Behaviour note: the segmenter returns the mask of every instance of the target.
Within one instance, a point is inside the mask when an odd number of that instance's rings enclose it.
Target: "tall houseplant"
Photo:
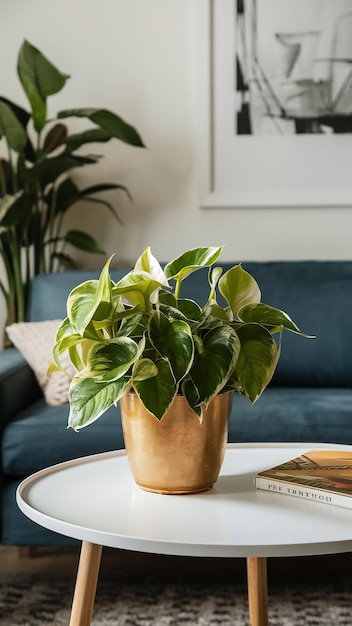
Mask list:
[[[182,396],[188,411],[187,423],[195,422],[201,424],[211,403],[218,397],[237,392],[244,395],[253,403],[259,398],[271,379],[279,358],[282,332],[286,330],[303,334],[286,313],[261,302],[261,291],[255,279],[238,264],[224,273],[216,264],[222,252],[222,247],[209,247],[189,250],[162,268],[148,247],[137,261],[135,267],[116,283],[112,280],[107,262],[98,280],[87,281],[73,289],[68,298],[67,309],[68,315],[59,328],[49,372],[60,369],[60,355],[67,349],[77,372],[70,385],[70,403],[69,426],[77,430],[95,421],[111,406],[121,400],[123,408],[125,397],[132,396],[134,405],[138,401],[144,409],[142,423],[148,414],[154,422],[152,430],[157,432],[156,421],[162,423],[169,413],[178,397]],[[182,297],[182,283],[191,273],[208,267],[209,296],[204,305]],[[227,398],[220,412],[228,406]],[[209,440],[203,447],[211,447]]]
[[[3,157],[0,161],[0,255],[4,265],[6,280],[0,282],[0,289],[6,301],[8,324],[26,320],[29,282],[35,274],[58,270],[61,266],[75,265],[66,245],[92,253],[103,253],[102,249],[92,236],[80,230],[63,231],[63,218],[79,201],[94,202],[100,208],[106,208],[119,220],[116,210],[107,200],[96,196],[97,193],[119,189],[128,194],[128,190],[121,184],[101,183],[79,189],[70,175],[73,169],[98,163],[99,157],[94,154],[83,155],[79,149],[86,145],[106,142],[114,138],[133,146],[143,147],[143,142],[137,131],[114,113],[105,109],[82,108],[61,111],[53,118],[48,116],[47,101],[49,97],[61,92],[69,76],[62,73],[36,48],[25,40],[18,54],[17,73],[31,110],[26,110],[4,97],[0,97],[0,138]],[[73,117],[87,118],[90,127],[83,131],[70,134],[62,120]]]

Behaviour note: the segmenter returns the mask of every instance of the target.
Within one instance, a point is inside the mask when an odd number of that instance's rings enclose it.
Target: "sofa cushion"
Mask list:
[[[55,342],[56,332],[62,320],[50,320],[41,322],[16,323],[6,327],[7,334],[12,343],[22,354],[33,371],[40,386],[44,394],[47,404],[53,406],[59,405],[68,402],[68,395],[70,383],[70,378],[64,373],[60,371],[54,372],[48,376],[47,369]],[[60,364],[73,374],[74,370],[67,353],[63,353]]]
[[[3,473],[8,476],[19,477],[26,476],[43,468],[71,459],[116,449],[120,449],[124,447],[119,408],[113,407],[98,420],[88,427],[76,432],[67,428],[69,404],[49,408],[42,397],[17,415],[16,419],[7,424],[3,433],[0,455],[2,462]]]
[[[307,442],[352,444],[352,389],[292,387],[272,387],[267,388],[257,402],[253,406],[242,396],[235,393],[229,432],[229,441],[234,442]]]
[[[0,369],[0,395],[1,399],[0,420],[0,434],[5,423],[10,420],[13,415],[38,398],[42,396],[41,391],[33,372],[22,355],[16,348],[12,347],[1,352]],[[15,389],[20,389],[22,393],[14,393]]]

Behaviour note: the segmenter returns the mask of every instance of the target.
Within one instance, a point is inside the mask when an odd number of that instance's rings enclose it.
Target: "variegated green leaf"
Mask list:
[[[76,430],[87,426],[99,418],[102,414],[119,400],[130,388],[130,378],[125,376],[116,381],[99,383],[90,378],[79,378],[75,379],[71,382],[69,394],[70,406],[70,411],[68,421],[68,426]]]
[[[123,295],[125,299],[133,305],[144,305],[146,310],[151,310],[151,299],[153,299],[153,294],[164,284],[159,281],[152,278],[148,272],[132,270],[117,283],[113,288],[113,295]]]
[[[149,337],[152,344],[158,353],[169,360],[176,381],[180,381],[188,372],[193,362],[194,351],[194,347],[191,330],[187,323],[181,320],[169,321],[163,313],[153,312],[150,319],[149,326]]]
[[[177,300],[174,295],[173,293],[161,289],[159,293],[159,304],[175,308],[177,308]]]
[[[241,349],[235,369],[235,373],[239,383],[247,398],[253,403],[258,399],[270,381],[275,369],[278,358],[278,350],[275,341],[269,331],[262,326],[255,324],[246,324],[236,329],[241,343]]]
[[[145,341],[143,340],[138,344],[132,339],[128,337],[119,337],[104,344],[99,344],[91,349],[88,356],[87,371],[87,375],[99,381],[113,381],[118,379],[128,372],[131,366],[140,358],[145,346]]]
[[[152,377],[157,375],[158,370],[155,364],[151,359],[146,358],[142,358],[133,365],[132,376],[131,381],[133,386],[135,382],[146,380]]]
[[[160,310],[167,316],[169,320],[182,320],[190,323],[199,321],[202,315],[202,311],[201,307],[191,300],[187,299],[175,299],[175,302],[173,306],[166,304],[160,304]]]
[[[113,311],[112,302],[112,288],[111,279],[109,274],[110,258],[105,265],[100,275],[99,280],[86,281],[72,290],[68,297],[67,304],[68,315],[72,324],[82,336],[87,327],[93,319],[101,322],[108,321]]]
[[[188,299],[179,299],[177,302],[177,306],[179,310],[184,316],[187,319],[193,321],[197,321],[200,319],[202,311],[201,307],[197,303],[192,300]]]
[[[303,334],[297,326],[287,314],[283,311],[261,302],[260,304],[249,304],[240,309],[238,313],[238,316],[241,321],[246,323],[251,322],[255,322],[267,326],[286,328],[288,330],[303,335]]]
[[[220,307],[216,302],[214,302],[209,305],[208,313],[210,317],[215,318],[218,320],[220,320],[226,324],[232,321],[232,313],[230,308],[229,307],[225,308]]]
[[[154,377],[141,381],[136,381],[133,386],[140,399],[149,412],[153,414],[159,421],[163,417],[169,408],[177,392],[174,378],[167,360],[163,359],[158,359],[155,363],[158,371]]]
[[[228,303],[234,315],[237,315],[240,308],[249,303],[259,303],[261,299],[261,293],[258,285],[254,278],[247,272],[239,264],[227,271],[220,279],[218,284],[220,292]]]
[[[175,320],[182,320],[186,322],[188,320],[187,319],[183,313],[177,308],[161,304],[163,305],[160,305],[159,309],[170,321]]]
[[[215,263],[222,251],[223,247],[203,247],[201,248],[195,248],[188,251],[166,265],[164,270],[165,274],[168,279],[172,278],[179,282],[194,271],[203,267],[207,267]]]
[[[151,277],[162,284],[167,287],[169,286],[167,279],[163,270],[161,266],[158,261],[152,253],[150,247],[147,247],[140,257],[137,260],[134,269],[136,272],[143,271],[149,273]]]
[[[209,269],[209,274],[208,279],[210,287],[210,292],[208,301],[209,300],[216,300],[216,287],[221,276],[223,269],[220,267],[216,267],[211,269]]]
[[[138,313],[139,307],[137,306],[126,311],[127,315],[122,318],[120,328],[116,331],[116,336],[132,336],[135,338],[139,334],[140,338],[144,333],[144,329],[139,333],[138,329],[143,315]]]
[[[188,404],[193,411],[197,414],[200,419],[202,415],[202,409],[199,400],[199,395],[191,379],[188,376],[183,382],[182,380],[181,389],[183,394]]]
[[[150,274],[150,277],[159,282],[165,287],[169,288],[169,284],[162,268],[157,260],[151,252],[151,248],[147,247],[146,249],[136,262],[135,267],[135,271],[144,271]],[[159,290],[159,286],[150,296],[150,300],[154,305],[158,300]]]
[[[204,338],[202,349],[196,353],[195,360],[190,372],[190,375],[199,395],[200,402],[204,402],[207,405],[211,400],[222,389],[235,366],[240,350],[240,342],[236,333],[230,326],[223,326],[209,331]]]
[[[67,350],[69,350],[69,354],[72,362],[77,371],[83,369],[83,365],[81,356],[76,347],[82,343],[82,337],[74,330],[68,317],[59,325],[56,335],[56,342],[52,352],[52,356],[47,369],[47,375],[48,375],[55,371],[65,371],[63,367],[62,367],[60,355]]]
[[[56,334],[56,338],[60,343],[60,349],[63,350],[67,349],[70,345],[74,345],[78,336],[82,341],[82,336],[77,333],[76,328],[72,324],[68,316],[60,325]],[[84,338],[94,341],[103,341],[103,335],[101,331],[97,331],[92,323],[87,326],[83,335]]]

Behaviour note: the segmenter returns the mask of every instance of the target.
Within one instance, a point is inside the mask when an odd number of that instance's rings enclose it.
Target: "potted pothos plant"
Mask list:
[[[0,96],[0,148],[2,157],[0,161],[0,258],[3,263],[5,279],[0,281],[0,290],[5,300],[7,312],[7,324],[27,320],[28,286],[33,276],[76,265],[69,249],[73,247],[91,253],[104,253],[101,247],[90,234],[78,229],[65,230],[63,221],[68,212],[73,210],[79,202],[94,203],[99,210],[107,208],[116,219],[120,219],[116,209],[106,197],[100,197],[99,193],[120,190],[130,197],[128,189],[120,183],[101,183],[79,188],[74,181],[71,174],[74,169],[96,164],[100,158],[96,153],[83,154],[80,149],[86,145],[103,143],[115,138],[132,146],[143,147],[143,142],[137,130],[112,111],[102,108],[79,108],[63,110],[54,116],[48,114],[48,99],[62,90],[69,76],[61,72],[36,48],[25,40],[18,54],[17,73],[29,106],[29,111],[4,97]],[[85,118],[88,122],[88,129],[70,133],[65,120],[73,117]]]
[[[187,460],[177,458],[178,470],[194,453],[194,442],[199,436],[209,409],[217,398],[224,399],[220,412],[230,412],[233,391],[243,394],[253,403],[259,398],[271,379],[279,358],[282,332],[286,330],[303,334],[286,313],[261,302],[261,291],[256,281],[239,263],[224,273],[217,263],[223,247],[203,247],[189,250],[162,267],[147,247],[132,270],[116,283],[111,279],[109,259],[98,279],[85,282],[73,289],[67,300],[67,317],[59,328],[48,373],[61,368],[60,355],[67,349],[76,371],[71,383],[69,396],[70,408],[68,423],[75,431],[89,425],[120,400],[130,422],[138,424],[148,421],[155,436],[157,423],[176,420],[173,410],[175,402],[181,400],[188,413],[182,427],[174,427],[172,438],[181,432],[181,441]],[[204,305],[182,297],[182,283],[191,273],[208,267],[209,296]],[[156,470],[159,479],[173,455],[163,438],[158,453],[154,444],[147,446],[144,436],[139,435],[140,448],[153,449],[152,457],[160,454],[163,461],[163,471]],[[191,436],[191,450],[184,433],[192,422],[197,432]],[[209,440],[202,448],[213,448],[214,429]],[[220,438],[223,455],[227,431]],[[143,466],[142,475],[153,464],[149,461]],[[129,437],[129,426],[124,422],[124,435]],[[124,404],[128,396],[132,402],[132,409]],[[133,419],[138,414],[141,420]]]

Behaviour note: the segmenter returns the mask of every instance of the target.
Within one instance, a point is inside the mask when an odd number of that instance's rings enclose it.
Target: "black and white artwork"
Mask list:
[[[233,0],[235,20],[235,86],[234,127],[236,135],[338,134],[352,132],[352,0]]]
[[[202,48],[202,60],[211,59],[209,80],[207,84],[209,97],[208,157],[209,189],[204,206],[217,207],[352,207],[351,155],[352,151],[352,0],[209,0],[209,48]]]

